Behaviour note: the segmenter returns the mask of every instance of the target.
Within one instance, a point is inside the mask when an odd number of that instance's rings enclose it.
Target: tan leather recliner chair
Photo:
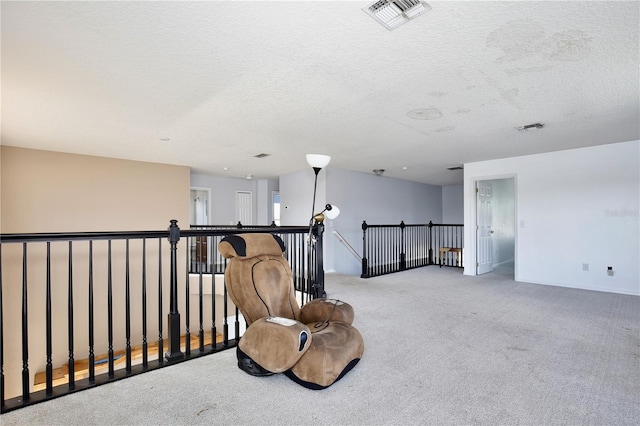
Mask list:
[[[225,283],[230,298],[244,316],[248,326],[237,347],[238,366],[249,374],[259,376],[283,373],[296,382],[310,389],[322,389],[331,385],[341,378],[356,365],[362,356],[364,348],[363,340],[358,330],[351,325],[354,318],[353,308],[347,303],[333,299],[315,299],[300,308],[296,299],[290,265],[283,255],[285,248],[283,241],[274,234],[250,234],[228,235],[219,244],[219,252],[229,260],[225,273]]]

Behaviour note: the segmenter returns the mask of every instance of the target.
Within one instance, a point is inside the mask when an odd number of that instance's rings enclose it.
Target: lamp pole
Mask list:
[[[321,169],[320,167],[313,167],[314,173],[315,173],[314,184],[314,188],[312,206],[312,212],[310,218],[310,226],[314,225],[313,224],[315,212],[315,203],[316,197],[317,185],[318,175]]]
[[[318,297],[316,286],[316,284],[313,279],[312,262],[312,250],[313,246],[312,242],[315,210],[315,205],[317,186],[318,175],[321,169],[320,167],[313,167],[315,175],[314,182],[314,188],[312,206],[312,212],[310,217],[309,226],[308,242],[307,253],[307,276],[308,280],[307,283],[308,289],[312,294],[314,299]]]
[[[316,199],[318,175],[321,169],[329,164],[331,157],[326,155],[312,154],[307,154],[306,157],[307,163],[314,169],[314,187],[312,205],[312,210],[309,223],[309,230],[307,252],[307,289],[313,295],[314,299],[320,295],[317,288],[317,284],[313,279],[314,277],[312,269],[312,259],[313,261],[312,251],[313,245],[312,245],[315,210],[315,203]]]

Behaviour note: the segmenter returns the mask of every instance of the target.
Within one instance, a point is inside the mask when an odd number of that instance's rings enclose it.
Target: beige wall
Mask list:
[[[1,177],[0,232],[7,233],[162,230],[168,227],[170,219],[177,219],[179,225],[188,226],[190,171],[187,167],[33,150],[3,146],[0,150]],[[21,391],[21,350],[22,246],[2,245],[2,276],[6,397],[17,396]],[[45,330],[46,244],[29,244],[28,259],[29,370],[32,384],[34,375],[46,367]],[[53,243],[51,247],[53,316],[53,368],[66,363],[68,355],[68,243]],[[88,350],[88,242],[75,242],[73,248],[74,345],[76,359],[86,358]],[[165,338],[168,303],[168,243],[163,240],[163,313],[158,313],[158,239],[147,244],[148,328],[148,342],[157,341],[158,317],[163,318]],[[94,253],[95,355],[107,352],[107,242],[95,241]],[[115,240],[112,244],[112,270],[114,317],[114,349],[124,348],[124,285],[125,281],[124,242]],[[140,241],[132,241],[130,245],[131,260],[130,271],[132,318],[132,345],[140,344],[142,266]],[[185,277],[184,251],[179,250],[179,277]]]
[[[1,196],[1,233],[128,230],[150,230],[167,229],[170,219],[178,219],[180,224],[188,224],[190,171],[188,167],[34,150],[3,146],[1,150],[2,181]]]

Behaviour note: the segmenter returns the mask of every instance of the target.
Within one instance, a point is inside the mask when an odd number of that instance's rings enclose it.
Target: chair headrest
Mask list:
[[[280,237],[276,235],[268,233],[249,233],[245,234],[237,234],[224,237],[218,245],[219,252],[227,259],[235,257],[244,258],[249,258],[261,255],[271,255],[280,256],[285,252],[285,247],[284,243]]]

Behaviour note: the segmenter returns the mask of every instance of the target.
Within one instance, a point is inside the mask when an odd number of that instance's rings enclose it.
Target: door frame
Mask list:
[[[476,262],[477,262],[477,199],[475,190],[478,182],[503,179],[513,179],[514,194],[514,280],[519,281],[518,262],[518,243],[520,223],[518,212],[518,184],[517,173],[508,174],[477,176],[470,177],[464,181],[464,248],[463,259],[464,268],[463,275],[477,276]]]

